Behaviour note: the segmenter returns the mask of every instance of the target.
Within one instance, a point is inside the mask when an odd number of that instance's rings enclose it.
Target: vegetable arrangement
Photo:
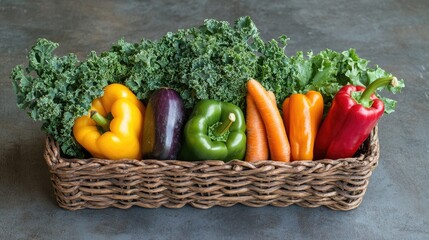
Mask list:
[[[365,139],[383,112],[390,113],[394,111],[396,101],[381,97],[374,90],[385,88],[395,94],[405,86],[403,80],[398,80],[377,66],[373,68],[368,67],[368,61],[359,57],[353,49],[339,52],[328,49],[317,54],[299,52],[294,56],[289,57],[284,53],[288,38],[284,36],[267,42],[260,38],[258,29],[249,17],[241,17],[233,25],[212,19],[206,20],[203,25],[170,33],[155,41],[144,39],[138,43],[130,43],[120,40],[109,50],[98,55],[92,51],[84,61],[79,61],[74,53],[60,57],[52,54],[59,44],[41,38],[31,49],[28,56],[29,62],[27,67],[18,64],[12,71],[11,76],[19,107],[27,110],[32,119],[44,122],[42,128],[58,142],[63,155],[74,157],[90,156],[113,159],[129,158],[140,159],[144,158],[173,159],[177,157],[190,160],[217,159],[221,160],[242,159],[253,161],[269,159],[283,161],[346,157],[354,154],[357,148]],[[359,131],[354,131],[349,126],[355,126]],[[384,79],[382,84],[377,83],[379,78]],[[365,87],[369,89],[359,96]],[[323,111],[328,114],[323,119]],[[335,155],[343,152],[348,154]]]

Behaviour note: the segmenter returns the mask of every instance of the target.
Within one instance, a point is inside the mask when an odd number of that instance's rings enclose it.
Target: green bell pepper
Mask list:
[[[243,159],[245,154],[246,147],[245,120],[242,110],[237,106],[233,104],[214,100],[202,100],[196,104],[188,121],[185,126],[184,133],[184,142],[179,155],[179,159],[188,160],[217,160],[228,161],[234,159]]]

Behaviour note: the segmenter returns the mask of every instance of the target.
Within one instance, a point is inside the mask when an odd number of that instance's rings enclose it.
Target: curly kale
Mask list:
[[[175,33],[168,33],[160,39],[154,42],[143,40],[136,48],[136,53],[128,58],[132,63],[128,78],[124,83],[129,87],[142,99],[147,99],[153,91],[160,87],[167,86],[176,90],[181,94],[187,109],[192,108],[196,101],[209,98],[233,103],[244,107],[244,97],[246,93],[245,82],[256,75],[257,56],[248,43],[249,39],[258,38],[258,32],[252,21],[248,18],[240,18],[233,27],[227,22],[212,20],[207,20],[201,26],[183,30],[179,30]]]
[[[88,59],[84,62],[79,62],[76,56],[73,53],[63,57],[57,57],[52,54],[54,50],[58,47],[58,44],[44,39],[39,39],[28,55],[29,65],[25,68],[21,65],[16,66],[12,71],[11,77],[13,81],[13,85],[17,96],[17,103],[19,108],[28,109],[29,114],[32,119],[43,122],[42,129],[55,138],[59,143],[64,154],[78,157],[83,156],[83,152],[80,146],[75,142],[71,132],[75,119],[80,116],[86,114],[93,99],[99,97],[102,93],[102,89],[110,83],[120,81],[127,70],[124,66],[120,65],[118,56],[112,53],[108,53],[97,56],[93,51],[89,54]]]

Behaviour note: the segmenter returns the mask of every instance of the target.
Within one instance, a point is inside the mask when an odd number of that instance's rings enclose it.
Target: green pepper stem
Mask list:
[[[110,120],[103,116],[101,114],[94,110],[91,110],[90,113],[90,117],[95,121],[97,125],[101,127],[105,132],[110,131]]]
[[[236,120],[236,117],[234,113],[229,113],[228,118],[228,120],[221,123],[214,131],[214,135],[216,136],[220,136],[225,133]]]
[[[397,78],[395,77],[382,77],[384,78],[379,78],[374,81],[370,84],[366,88],[362,94],[358,101],[359,103],[366,107],[370,107],[371,105],[371,97],[374,92],[380,87],[389,85],[390,84],[393,86],[397,85]]]

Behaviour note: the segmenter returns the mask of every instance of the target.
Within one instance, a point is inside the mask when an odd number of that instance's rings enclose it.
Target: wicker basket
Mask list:
[[[237,160],[231,161],[226,163],[214,160],[195,162],[172,160],[163,161],[157,160],[125,160],[115,161],[95,158],[87,159],[67,159],[60,156],[58,146],[52,138],[47,137],[44,156],[51,172],[51,178],[57,201],[60,207],[70,210],[75,210],[87,208],[98,209],[112,207],[125,209],[134,206],[149,208],[157,208],[162,206],[170,208],[180,208],[187,204],[203,209],[215,206],[231,206],[238,203],[253,207],[259,207],[269,205],[284,207],[294,204],[304,207],[315,207],[324,206],[336,210],[350,210],[359,206],[366,191],[371,173],[378,164],[379,152],[379,144],[376,126],[355,157],[337,160],[326,160],[295,162],[287,163],[272,161],[263,161],[251,163]]]

